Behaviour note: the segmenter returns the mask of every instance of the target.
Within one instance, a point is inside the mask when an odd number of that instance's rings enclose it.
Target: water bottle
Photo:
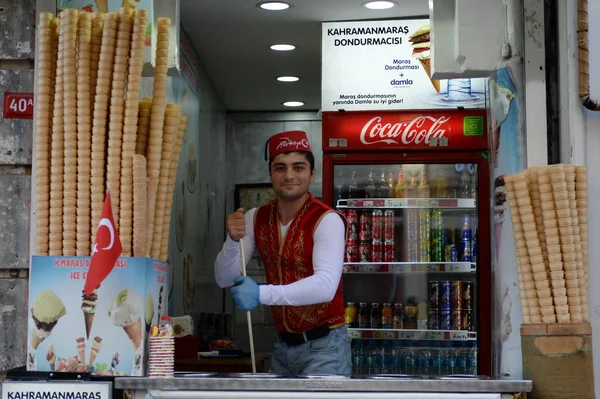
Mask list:
[[[415,375],[416,373],[416,354],[414,348],[412,347],[412,342],[408,342],[411,346],[407,346],[405,350],[405,374],[410,375]]]
[[[442,349],[436,343],[436,347],[432,349],[432,365],[431,369],[432,375],[440,376],[444,374],[444,358]]]
[[[394,374],[393,365],[393,350],[391,341],[385,340],[382,350],[383,360],[382,371],[381,369],[382,374]]]
[[[468,356],[468,351],[461,347],[456,349],[457,357],[457,374],[467,374],[468,372],[468,364],[467,360]]]
[[[478,349],[475,342],[474,344],[473,342],[473,347],[469,350],[468,361],[468,374],[473,375],[473,376],[478,375]]]
[[[354,343],[352,350],[352,360],[353,366],[352,371],[353,375],[359,375],[363,374],[364,364],[363,343],[361,339],[356,339]]]
[[[446,366],[446,370],[445,370],[447,375],[452,375],[457,374],[456,353],[456,352],[455,348],[449,347],[445,349],[446,354],[445,356]]]
[[[374,370],[375,358],[374,360],[373,351],[373,345],[371,341],[367,341],[366,345],[364,345],[363,352],[364,353],[363,357],[364,361],[363,368],[363,374],[372,374]]]
[[[394,341],[392,348],[391,354],[392,360],[392,373],[397,374],[404,374],[403,365],[404,367],[404,362],[403,351],[400,345],[400,341]]]
[[[430,375],[431,373],[431,352],[429,348],[427,347],[422,347],[419,352],[419,373],[422,375]]]

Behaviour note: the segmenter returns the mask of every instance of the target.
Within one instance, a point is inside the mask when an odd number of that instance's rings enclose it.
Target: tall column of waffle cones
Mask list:
[[[580,303],[582,314],[582,319],[589,322],[588,305],[588,288],[587,284],[588,278],[588,196],[587,167],[581,166],[575,168],[575,199],[579,225],[578,227],[579,233],[581,253],[581,261],[578,265],[578,274],[580,294]]]
[[[76,255],[85,256],[89,254],[91,204],[90,198],[91,190],[90,184],[91,172],[91,90],[90,82],[91,64],[92,15],[84,12],[79,14],[79,28],[77,70],[77,132],[77,192]]]
[[[52,117],[54,98],[54,78],[56,71],[56,61],[55,56],[57,45],[57,22],[51,13],[41,13],[37,26],[38,36],[37,40],[38,52],[36,64],[37,86],[37,98],[35,102],[36,123],[35,156],[36,169],[35,174],[36,183],[35,187],[36,201],[35,207],[36,213],[36,253],[42,255],[49,255],[49,244],[48,237],[50,233],[49,223],[50,217],[50,146],[52,131]]]
[[[116,41],[113,71],[109,123],[108,157],[107,160],[107,173],[106,178],[107,184],[107,188],[111,191],[113,200],[112,206],[115,223],[119,229],[121,164],[123,131],[125,87],[127,75],[128,63],[128,58],[130,47],[133,11],[128,8],[122,8],[119,15],[120,19],[118,30],[118,36],[122,38]]]
[[[105,193],[105,169],[108,108],[115,49],[115,45],[119,18],[119,14],[111,13],[105,15],[102,33],[102,41],[98,65],[95,94],[92,128],[92,158],[91,181],[91,198],[92,202],[91,219],[91,246],[93,247],[96,237],[96,231],[102,211]]]
[[[168,253],[168,246],[171,217],[171,213],[175,186],[176,178],[183,141],[187,124],[187,117],[183,115],[180,116],[177,137],[172,151],[166,196],[165,211],[163,226],[160,255],[159,259],[167,261]]]
[[[50,203],[49,240],[49,256],[61,256],[63,245],[62,241],[63,233],[63,202],[64,142],[64,122],[63,115],[64,111],[63,92],[63,59],[65,35],[64,32],[64,14],[60,13],[57,60],[55,78],[54,104],[53,113],[51,137]]]
[[[149,222],[148,235],[149,242],[147,250],[151,251],[155,228],[154,224],[155,218],[157,193],[155,191],[158,187],[162,155],[163,130],[166,107],[166,93],[168,61],[167,57],[170,39],[170,20],[165,18],[159,18],[157,22],[157,46],[155,62],[155,72],[153,90],[153,96],[147,152],[147,167],[149,182],[149,203],[148,218]]]
[[[178,105],[166,104],[167,56],[169,47],[170,23],[169,19],[159,19],[153,97],[139,100],[145,35],[148,16],[147,11],[124,8],[118,13],[82,13],[74,9],[67,9],[60,13],[60,20],[47,13],[41,13],[37,39],[39,47],[36,94],[36,199],[36,254],[55,256],[86,256],[91,254],[107,188],[113,191],[113,211],[120,224],[120,234],[125,256],[151,256],[167,261],[170,215],[175,181],[186,122]],[[87,299],[89,305],[95,301],[93,297]],[[94,312],[88,311],[89,323]]]
[[[581,185],[581,195],[577,187],[577,178],[582,183],[585,179],[585,168],[579,170],[574,165],[559,165],[533,168],[519,174],[506,176],[509,203],[512,213],[518,210],[522,225],[513,225],[519,266],[519,283],[525,324],[534,323],[577,323],[587,320],[587,291],[585,275],[585,252],[587,245],[587,219],[581,219],[583,210],[581,206],[587,207],[587,200],[583,201],[583,197],[587,198],[587,186]],[[531,266],[531,277],[522,275],[520,257],[524,254],[522,250],[521,233],[526,242],[527,252]],[[531,295],[528,290],[532,276],[535,284],[541,318],[534,317],[530,301]],[[531,194],[533,217],[525,217],[529,212],[523,212],[523,207],[527,208],[526,190]],[[541,249],[536,250],[534,239],[538,240]],[[523,174],[529,177],[523,180]],[[581,176],[577,177],[577,170]]]
[[[168,104],[166,109],[163,133],[163,140],[161,160],[161,164],[157,194],[156,207],[154,223],[155,228],[153,238],[151,253],[152,257],[158,259],[161,252],[162,238],[166,197],[170,167],[171,158],[179,127],[179,120],[181,112],[181,107],[173,104]]]
[[[141,72],[143,65],[143,52],[146,28],[148,16],[146,10],[138,10],[135,14],[133,25],[133,31],[130,42],[130,48],[125,107],[125,113],[123,133],[121,173],[120,210],[120,235],[124,256],[132,256],[133,219],[134,215],[133,206],[134,202],[133,157],[135,153],[138,118],[139,96],[141,85]]]
[[[63,255],[70,256],[75,256],[77,239],[76,224],[77,192],[77,43],[78,9],[65,9],[63,13],[64,34],[63,63],[64,138],[64,166],[63,209]]]

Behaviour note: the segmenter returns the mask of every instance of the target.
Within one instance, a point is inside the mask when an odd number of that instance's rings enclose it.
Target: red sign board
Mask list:
[[[323,112],[323,151],[369,151],[392,150],[436,150],[440,151],[457,150],[484,150],[488,149],[487,140],[487,130],[486,110],[469,110],[441,110],[418,112],[413,111],[405,112],[390,111],[346,112]]]
[[[18,119],[32,119],[34,110],[33,103],[33,93],[25,93],[5,92],[4,95],[3,117],[7,119],[11,118]]]

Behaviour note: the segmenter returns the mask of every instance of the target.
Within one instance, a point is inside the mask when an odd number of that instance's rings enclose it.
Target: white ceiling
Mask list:
[[[291,0],[292,8],[284,11],[271,12],[258,9],[256,5],[261,0],[180,0],[181,23],[213,82],[228,111],[265,111],[320,110],[321,62],[321,22],[396,18],[428,15],[428,0],[395,0],[399,5],[389,10],[373,11],[360,6],[365,0]],[[270,44],[287,43],[296,45],[296,50],[289,52],[276,52],[269,49]],[[301,78],[298,83],[280,83],[275,78],[282,75],[295,75]],[[291,109],[283,106],[282,102],[290,100],[305,101],[305,107]]]

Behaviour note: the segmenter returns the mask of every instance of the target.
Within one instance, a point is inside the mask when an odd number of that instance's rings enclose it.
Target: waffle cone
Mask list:
[[[136,350],[141,346],[143,338],[142,324],[140,317],[135,322],[127,326],[123,327],[123,328],[133,345]]]
[[[440,93],[440,81],[431,78],[431,69],[430,58],[426,58],[428,59],[418,59],[421,64],[429,79],[437,93]]]

